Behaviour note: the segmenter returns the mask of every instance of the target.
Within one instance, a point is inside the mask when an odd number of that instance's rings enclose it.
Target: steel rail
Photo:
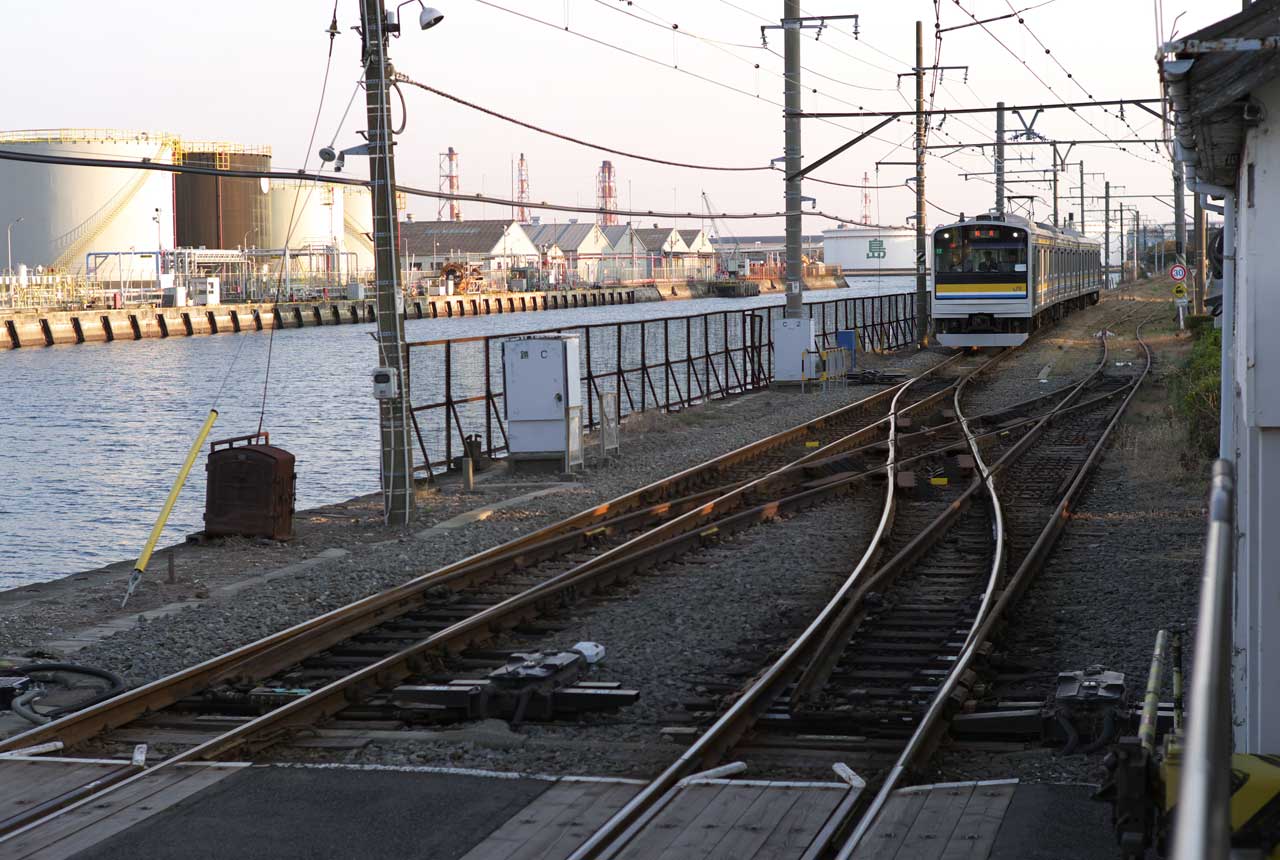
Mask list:
[[[600,860],[615,855],[646,825],[661,806],[662,798],[702,762],[718,759],[732,744],[741,731],[755,720],[762,704],[766,707],[789,682],[793,668],[806,658],[833,615],[862,573],[875,559],[892,523],[895,501],[894,477],[896,472],[895,458],[899,400],[915,380],[910,380],[895,393],[890,408],[884,505],[878,525],[862,557],[838,592],[778,659],[739,696],[725,713],[674,762],[630,800],[571,854],[569,860]]]
[[[141,774],[108,786],[93,796],[64,807],[0,838],[0,844],[58,817],[161,768],[188,762],[212,759],[245,746],[266,745],[293,726],[311,723],[337,712],[375,690],[391,686],[394,681],[426,668],[425,655],[438,650],[459,651],[472,641],[489,638],[494,629],[517,622],[532,614],[537,603],[577,587],[584,579],[603,578],[648,553],[661,552],[675,542],[702,538],[696,531],[708,513],[718,511],[720,499],[743,500],[752,488],[765,486],[771,476],[786,471],[787,466],[737,486],[718,499],[702,505],[590,561],[539,584],[308,694],[158,763]],[[891,410],[896,410],[899,397],[911,383],[927,378],[962,357],[957,354],[937,364],[912,379],[769,439],[793,435],[816,422],[892,395]],[[830,449],[861,438],[881,422],[877,421],[800,458],[808,461],[826,453]],[[739,518],[776,516],[779,500],[739,513]],[[813,488],[782,501],[796,503],[838,489],[830,486]],[[672,536],[680,523],[686,530]],[[758,449],[761,442],[739,449]],[[607,504],[583,513],[607,509]],[[32,731],[12,739],[32,737]]]
[[[802,437],[832,421],[892,397],[905,383],[900,383],[818,417],[743,446],[582,511],[567,518],[422,575],[407,582],[307,620],[83,710],[0,741],[0,753],[57,739],[71,746],[169,705],[208,686],[242,674],[255,662],[260,664],[272,655],[321,642],[330,644],[408,610],[419,595],[437,585],[539,546],[565,534],[601,524],[611,515],[621,514],[673,488],[679,488],[709,474],[721,472],[761,456],[769,450]]]
[[[978,615],[959,658],[933,700],[928,710],[872,802],[836,855],[836,860],[850,860],[862,839],[878,817],[901,777],[917,764],[919,757],[931,749],[931,740],[942,726],[948,700],[976,657],[982,644],[991,637],[995,625],[1012,603],[1021,596],[1034,574],[1043,564],[1065,525],[1071,505],[1081,492],[1088,477],[1099,460],[1112,431],[1150,370],[1152,357],[1149,346],[1140,338],[1145,320],[1136,327],[1135,336],[1147,355],[1144,370],[1129,384],[1127,397],[1116,409],[1085,461],[1076,472],[1049,520],[1032,547],[991,605],[988,601],[994,591],[984,601],[987,611]],[[987,474],[992,475],[1005,466],[1030,434],[1014,448],[1006,452]],[[1098,368],[1081,383],[1081,387],[1100,372],[1106,361],[1106,333],[1103,337],[1104,354]]]

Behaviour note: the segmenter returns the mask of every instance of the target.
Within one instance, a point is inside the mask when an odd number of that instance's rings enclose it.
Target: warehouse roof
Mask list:
[[[481,220],[464,222],[446,221],[407,221],[400,224],[401,238],[407,252],[422,255],[446,253],[488,254],[501,244],[509,229],[521,230],[520,225],[510,220]]]
[[[532,242],[539,247],[546,245],[553,244],[565,251],[577,251],[591,235],[595,226],[593,223],[575,223],[555,224],[528,225],[525,230]]]
[[[672,228],[654,227],[656,228],[641,228],[634,230],[643,248],[650,252],[660,252],[665,251],[680,252],[689,250],[677,231]],[[672,239],[674,233],[674,248],[670,243]]]

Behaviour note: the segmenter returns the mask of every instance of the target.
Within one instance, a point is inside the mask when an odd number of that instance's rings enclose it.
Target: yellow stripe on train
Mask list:
[[[971,294],[978,293],[989,294],[993,293],[1006,294],[1012,296],[1026,296],[1026,284],[1011,284],[1007,283],[999,284],[958,284],[936,283],[935,288],[937,294]]]

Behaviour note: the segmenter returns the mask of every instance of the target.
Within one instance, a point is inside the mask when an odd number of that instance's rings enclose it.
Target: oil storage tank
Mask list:
[[[21,219],[11,230],[14,269],[20,264],[78,274],[84,273],[88,252],[109,250],[146,252],[173,246],[173,176],[163,171],[92,167],[0,161],[0,227]],[[36,154],[172,163],[178,138],[165,132],[67,128],[0,131],[0,148]]]
[[[371,273],[375,267],[375,253],[373,239],[373,227],[371,195],[367,188],[347,186],[343,188],[344,204],[343,214],[344,222],[344,250],[349,253],[350,259],[356,268],[355,272],[348,273],[349,278],[364,273]],[[404,205],[400,204],[397,211],[404,212]]]
[[[916,264],[916,233],[913,227],[882,227],[870,225],[853,225],[823,231],[823,256],[826,264],[840,266],[843,275],[891,274],[914,274]]]
[[[269,231],[269,182],[268,178],[228,177],[183,173],[174,177],[175,230],[178,247],[231,248],[266,243]],[[183,142],[174,156],[175,163],[200,167],[267,172],[271,166],[270,147],[255,147],[225,142]]]
[[[306,180],[273,180],[270,184],[270,223],[269,240],[251,244],[273,248],[315,246],[341,247],[344,234],[344,196],[340,187]]]

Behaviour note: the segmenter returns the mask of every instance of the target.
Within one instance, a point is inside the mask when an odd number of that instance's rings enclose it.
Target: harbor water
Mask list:
[[[369,372],[375,361],[372,323],[224,336],[142,340],[128,345],[96,344],[13,350],[0,355],[6,398],[0,417],[0,589],[58,577],[132,557],[140,550],[196,431],[215,402],[220,415],[210,438],[241,436],[261,428],[297,458],[297,508],[301,510],[376,491],[378,478],[376,407],[369,390]],[[646,319],[781,304],[784,297],[776,293],[748,299],[709,299],[407,322],[407,338],[421,340],[506,334],[564,326]],[[202,453],[170,519],[160,545],[176,542],[202,528],[204,477]],[[850,278],[848,288],[810,292],[806,298],[814,302],[910,290],[914,277]],[[263,409],[263,388],[269,350],[271,370]]]

